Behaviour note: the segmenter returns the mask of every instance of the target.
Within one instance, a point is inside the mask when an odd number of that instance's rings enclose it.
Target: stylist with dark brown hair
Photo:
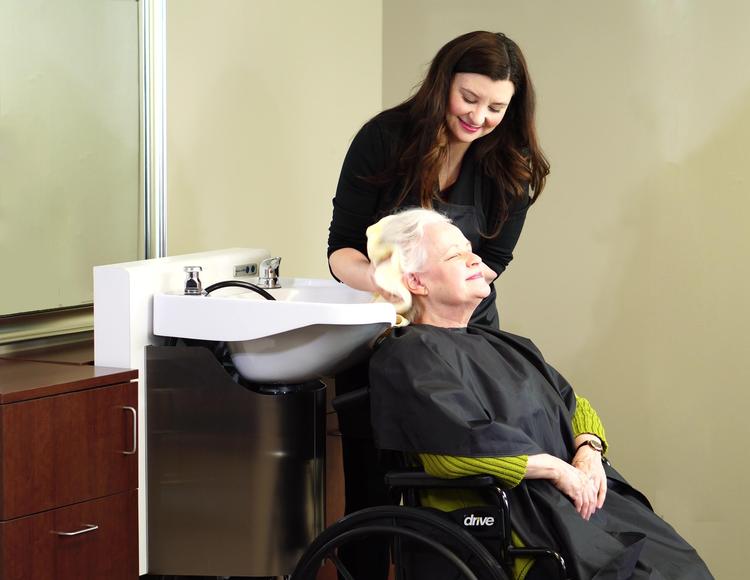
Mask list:
[[[528,208],[538,199],[550,167],[538,143],[535,124],[535,94],[523,54],[517,44],[503,34],[479,31],[461,35],[440,48],[416,94],[401,104],[379,114],[364,125],[353,140],[343,164],[335,196],[328,243],[329,266],[335,277],[352,288],[388,295],[373,282],[374,269],[366,255],[366,228],[395,209],[409,207],[433,208],[448,216],[470,243],[485,265],[484,275],[490,283],[506,269],[522,229]],[[367,412],[340,417],[344,463],[347,513],[373,505],[388,503],[382,471],[376,467]],[[383,578],[386,560],[372,554],[371,541],[361,554],[349,554],[347,563],[356,578]],[[367,385],[367,362],[335,377],[337,395]],[[492,283],[490,293],[474,311],[472,322],[498,328],[495,287]]]

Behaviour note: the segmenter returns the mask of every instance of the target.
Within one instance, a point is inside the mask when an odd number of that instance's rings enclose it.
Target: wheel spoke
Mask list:
[[[326,558],[331,561],[334,565],[339,574],[346,580],[355,580],[344,564],[332,550],[330,553],[326,555]]]

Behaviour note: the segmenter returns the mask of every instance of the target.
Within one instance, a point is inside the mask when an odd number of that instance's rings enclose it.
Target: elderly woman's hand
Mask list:
[[[558,470],[558,476],[552,480],[553,484],[573,501],[576,509],[585,520],[589,520],[597,508],[597,491],[591,480],[587,474],[581,470],[561,460],[561,464]]]
[[[557,489],[570,498],[574,504],[576,509],[584,519],[588,520],[597,508],[597,491],[588,475],[580,469],[554,456],[548,454],[528,455],[527,469],[525,477],[531,479],[550,479]]]
[[[588,445],[584,445],[578,449],[572,461],[572,465],[580,470],[587,475],[596,491],[597,496],[596,507],[598,509],[602,507],[605,500],[607,489],[607,480],[602,461],[602,456],[600,452],[595,450]],[[577,446],[591,436],[579,436],[582,440],[576,439]]]

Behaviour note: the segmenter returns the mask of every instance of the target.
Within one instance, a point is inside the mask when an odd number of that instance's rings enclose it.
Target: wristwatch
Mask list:
[[[602,454],[603,452],[603,447],[601,443],[598,439],[588,439],[577,446],[576,453],[581,447],[588,446]]]

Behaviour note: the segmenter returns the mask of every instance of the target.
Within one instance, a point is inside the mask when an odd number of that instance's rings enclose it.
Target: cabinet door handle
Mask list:
[[[75,531],[69,532],[52,531],[53,534],[60,536],[66,536],[66,537],[79,535],[95,531],[100,527],[94,524],[84,524],[84,528]]]
[[[127,455],[132,455],[137,453],[137,440],[138,436],[137,423],[137,411],[134,407],[128,406],[122,406],[120,408],[129,412],[132,413],[133,421],[133,444],[132,449],[123,451],[120,453]]]

